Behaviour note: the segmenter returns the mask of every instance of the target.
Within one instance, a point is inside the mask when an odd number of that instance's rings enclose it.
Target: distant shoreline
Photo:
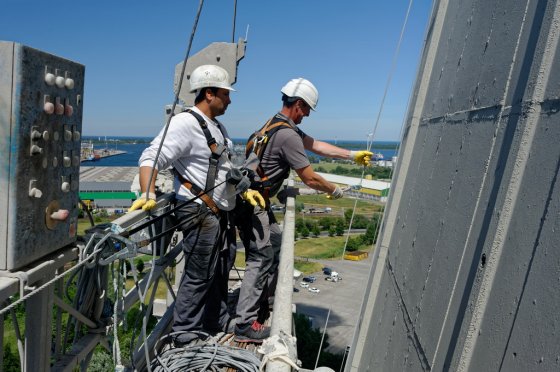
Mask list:
[[[107,136],[83,136],[81,141],[90,142],[96,145],[106,145],[113,148],[115,144],[121,145],[126,144],[148,144],[152,141],[153,137],[143,137]],[[334,140],[321,140],[345,148],[353,148],[358,147],[362,148],[368,141],[352,140],[345,140],[338,139]],[[373,147],[377,149],[396,149],[399,145],[399,141],[373,141]],[[236,144],[245,144],[247,140],[246,138],[232,138],[233,142]]]

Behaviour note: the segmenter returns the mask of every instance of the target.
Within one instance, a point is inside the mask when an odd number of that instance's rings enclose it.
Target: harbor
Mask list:
[[[118,150],[117,148],[113,149],[107,147],[100,149],[95,149],[93,142],[90,141],[86,142],[82,142],[81,147],[80,162],[90,162],[97,161],[101,159],[118,155],[122,155],[128,152],[123,150]]]

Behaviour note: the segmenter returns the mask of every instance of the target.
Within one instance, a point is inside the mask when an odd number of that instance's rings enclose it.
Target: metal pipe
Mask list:
[[[286,210],[284,218],[283,227],[282,240],[278,273],[278,282],[276,290],[272,317],[271,336],[278,335],[282,332],[287,335],[292,335],[292,307],[294,264],[294,247],[295,225],[295,198],[289,196],[286,203]],[[267,369],[268,372],[287,372],[291,371],[291,366],[286,363],[278,361],[273,361],[268,364]],[[293,180],[289,180],[288,186],[293,188]]]

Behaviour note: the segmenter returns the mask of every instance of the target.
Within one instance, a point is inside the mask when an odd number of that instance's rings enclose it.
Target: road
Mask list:
[[[304,314],[312,318],[313,326],[323,331],[330,306],[331,311],[327,325],[327,330],[329,346],[326,350],[335,353],[343,353],[346,347],[351,344],[358,316],[364,296],[365,283],[368,279],[372,260],[369,256],[366,260],[359,261],[337,260],[316,260],[324,265],[338,272],[344,280],[337,282],[324,281],[325,275],[321,272],[310,274],[317,277],[317,281],[309,286],[319,288],[321,293],[313,293],[299,286],[300,280],[294,285],[301,291],[294,293],[293,298],[297,313]]]

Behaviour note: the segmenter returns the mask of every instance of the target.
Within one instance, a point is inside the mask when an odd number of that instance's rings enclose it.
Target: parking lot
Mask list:
[[[366,259],[361,261],[332,260],[318,260],[325,266],[329,267],[338,272],[343,280],[336,282],[332,282],[324,280],[326,276],[322,272],[312,273],[317,279],[314,283],[310,283],[308,287],[317,287],[321,293],[313,293],[300,286],[301,278],[293,285],[300,290],[293,294],[293,300],[296,305],[296,312],[312,317],[313,327],[318,328],[323,331],[329,310],[331,310],[327,326],[327,333],[329,337],[329,346],[328,351],[336,353],[344,352],[346,346],[351,344],[358,316],[364,295],[365,285],[368,278],[371,265],[371,256]]]

